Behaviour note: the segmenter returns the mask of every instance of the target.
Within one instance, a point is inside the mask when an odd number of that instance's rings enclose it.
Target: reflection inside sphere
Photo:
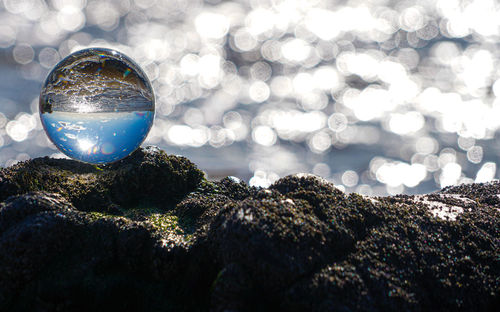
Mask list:
[[[123,158],[135,150],[143,141],[151,128],[154,117],[154,97],[150,82],[140,68],[130,59],[117,51],[93,48],[76,52],[61,61],[49,74],[42,89],[39,104],[40,115],[44,129],[52,142],[67,156],[89,163],[109,163]]]

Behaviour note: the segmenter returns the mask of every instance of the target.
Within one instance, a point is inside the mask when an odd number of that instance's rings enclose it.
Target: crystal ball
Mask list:
[[[39,102],[39,110],[42,124],[48,136],[61,152],[70,157],[87,163],[100,164],[115,162],[125,157],[137,149],[145,139],[153,124],[155,109],[155,101],[152,86],[143,70],[127,56],[117,51],[100,48],[91,48],[72,53],[57,64],[48,75],[42,87]]]

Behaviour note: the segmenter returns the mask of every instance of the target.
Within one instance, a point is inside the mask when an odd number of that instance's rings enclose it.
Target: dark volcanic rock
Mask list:
[[[65,197],[80,210],[88,210],[92,211],[114,209],[116,205],[125,206],[134,206],[140,204],[153,204],[163,206],[174,205],[186,195],[197,187],[203,177],[203,173],[197,169],[195,165],[185,158],[168,155],[153,146],[136,151],[125,160],[101,167],[72,160],[51,159],[47,157],[35,159],[17,164],[0,172],[0,200],[4,200],[9,196],[22,194],[35,191],[46,191],[60,194]]]
[[[0,171],[0,311],[132,310],[153,311],[248,311],[263,310],[308,311],[493,310],[500,302],[500,200],[500,183],[457,186],[429,195],[370,198],[354,194],[345,194],[323,179],[309,175],[288,176],[278,181],[268,189],[253,188],[232,178],[210,183],[188,159],[168,155],[158,149],[146,148],[117,163],[101,168],[73,161],[44,158],[34,159]]]

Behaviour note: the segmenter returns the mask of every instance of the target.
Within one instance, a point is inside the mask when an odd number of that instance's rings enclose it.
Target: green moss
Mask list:
[[[145,222],[151,225],[151,226],[162,234],[166,234],[183,235],[185,240],[188,241],[192,239],[194,231],[195,231],[194,224],[191,219],[184,217],[180,217],[176,215],[171,211],[153,206],[145,206],[141,205],[131,209],[127,209],[121,208],[120,210],[123,214],[122,216],[130,220]]]
[[[220,192],[220,189],[215,182],[209,181],[204,178],[202,178],[198,185],[196,189],[191,192],[188,196],[189,197],[196,197],[201,195],[205,195],[208,196],[216,194]]]
[[[119,218],[120,216],[115,215],[107,213],[101,212],[91,211],[93,212],[87,212],[86,215],[90,220],[92,222],[94,222],[103,219],[110,219]]]
[[[147,219],[155,228],[162,232],[173,232],[176,234],[183,234],[183,230],[179,227],[178,218],[178,217],[174,215],[155,213],[150,215]]]

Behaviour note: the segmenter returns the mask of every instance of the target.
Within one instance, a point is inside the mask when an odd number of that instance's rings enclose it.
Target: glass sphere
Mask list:
[[[137,149],[146,137],[153,123],[155,108],[154,96],[150,81],[140,67],[128,57],[121,53],[113,50],[100,48],[91,48],[72,53],[57,64],[48,75],[41,90],[39,105],[40,118],[48,136],[61,152],[72,158],[85,162],[97,164],[109,163],[122,159]]]

